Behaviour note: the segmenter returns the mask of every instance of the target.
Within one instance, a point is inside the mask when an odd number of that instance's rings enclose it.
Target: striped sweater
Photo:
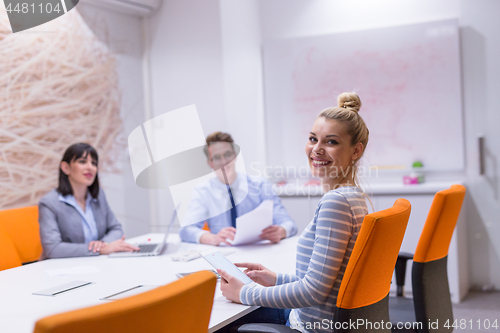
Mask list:
[[[338,188],[328,192],[320,200],[313,219],[300,236],[297,247],[296,274],[277,274],[276,286],[270,287],[263,287],[259,285],[245,286],[240,290],[240,299],[243,304],[269,307],[294,309],[290,316],[292,327],[306,332],[333,332],[333,327],[337,296],[342,279],[364,217],[368,213],[364,196],[359,188],[352,186]],[[293,319],[299,320],[294,325]]]

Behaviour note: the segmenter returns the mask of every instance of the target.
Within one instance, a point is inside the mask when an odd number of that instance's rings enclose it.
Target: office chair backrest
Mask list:
[[[464,186],[460,185],[453,185],[449,189],[437,192],[434,198],[414,255],[413,260],[422,263],[437,260],[447,256],[450,243],[462,205],[466,190]]]
[[[412,275],[412,286],[416,320],[423,323],[425,329],[430,319],[433,323],[437,320],[443,323],[449,319],[453,322],[453,314],[447,274],[447,260],[448,250],[464,198],[466,189],[461,185],[453,185],[450,189],[441,191],[436,194],[433,201],[413,258]]]
[[[41,319],[35,325],[34,333],[108,333],[112,332],[129,333],[149,333],[188,332],[192,333],[207,332],[212,308],[216,282],[216,277],[211,271],[200,271],[172,283],[141,294],[91,307],[55,315]]]
[[[11,239],[16,249],[22,263],[25,263],[35,261],[39,259],[42,253],[42,246],[39,232],[38,213],[38,206],[30,206],[21,208],[11,209],[0,211],[0,223],[5,231]]]
[[[9,236],[5,233],[0,224],[0,271],[3,270],[12,268],[17,267],[21,265],[21,261],[13,243]]]
[[[359,319],[380,323],[383,319],[385,323],[389,322],[388,303],[388,297],[393,271],[408,222],[411,208],[410,203],[404,199],[398,199],[392,208],[366,215],[361,228],[346,269],[337,298],[337,307],[336,322],[355,322]],[[339,332],[373,332],[390,332],[390,329],[370,329],[364,326],[362,330],[341,329],[334,331]]]

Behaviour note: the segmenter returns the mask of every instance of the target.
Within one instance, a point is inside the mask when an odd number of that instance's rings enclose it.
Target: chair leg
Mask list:
[[[403,257],[398,257],[395,268],[396,273],[397,291],[397,296],[400,297],[404,297],[405,295],[404,287],[405,283],[406,270],[407,262],[408,259]]]

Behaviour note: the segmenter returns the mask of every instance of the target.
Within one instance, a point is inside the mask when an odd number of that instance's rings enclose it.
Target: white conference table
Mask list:
[[[175,273],[189,272],[213,268],[202,258],[186,262],[177,262],[172,260],[172,255],[177,252],[191,250],[202,251],[214,248],[208,245],[181,243],[177,234],[169,235],[167,248],[160,256],[111,258],[105,255],[89,257],[45,260],[0,272],[0,333],[32,333],[36,321],[44,317],[63,312],[109,302],[99,299],[138,285],[163,285],[177,280]],[[278,244],[260,244],[231,247],[235,251],[226,257],[233,262],[258,262],[275,271],[292,274],[295,270],[297,236],[282,241]],[[228,301],[222,296],[218,282],[208,332],[213,332],[256,309],[258,307],[238,304]],[[53,297],[32,295],[35,292],[60,285],[72,281],[90,281],[95,283]],[[82,266],[94,271],[61,276],[50,276],[46,270],[69,269]],[[150,235],[145,235],[128,240],[136,240]],[[221,247],[224,252],[230,247]]]

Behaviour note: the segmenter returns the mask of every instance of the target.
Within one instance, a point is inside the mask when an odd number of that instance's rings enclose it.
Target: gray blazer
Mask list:
[[[40,233],[43,250],[42,258],[51,258],[72,257],[100,255],[88,250],[88,246],[85,241],[81,214],[72,206],[59,200],[59,193],[54,189],[44,196],[39,203],[39,215]],[[104,193],[101,188],[97,199],[91,200],[91,205],[96,223],[98,234],[98,239],[105,242],[111,242],[121,238],[123,235],[122,227],[113,214],[106,200]]]

